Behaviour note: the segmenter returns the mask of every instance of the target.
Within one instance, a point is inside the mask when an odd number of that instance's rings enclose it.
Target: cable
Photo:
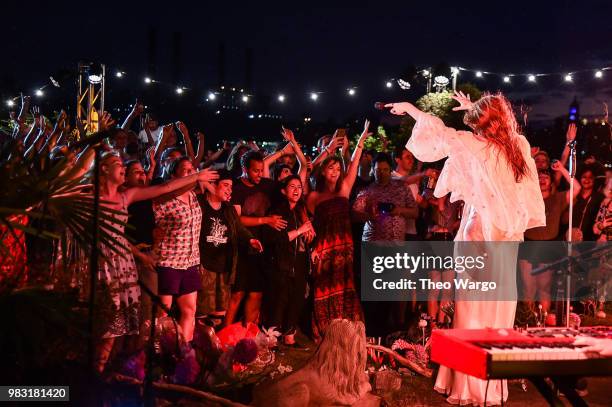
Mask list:
[[[485,392],[484,407],[486,407],[487,403],[487,397],[488,391],[490,380],[487,380],[487,384],[486,387]]]

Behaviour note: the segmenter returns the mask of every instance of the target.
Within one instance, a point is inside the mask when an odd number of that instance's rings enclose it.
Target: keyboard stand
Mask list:
[[[588,405],[577,393],[575,389],[577,378],[573,377],[550,377],[555,385],[565,396],[572,406],[577,407],[588,407]],[[529,380],[552,407],[564,407],[563,403],[556,394],[556,390],[549,385],[544,379],[544,377],[538,376],[533,376],[528,378]]]

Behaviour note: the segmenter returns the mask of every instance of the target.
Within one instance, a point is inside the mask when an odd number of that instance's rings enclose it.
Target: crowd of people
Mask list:
[[[224,142],[218,150],[207,149],[204,133],[191,134],[184,122],[162,124],[138,102],[120,126],[106,112],[100,115],[98,127],[107,134],[99,161],[99,174],[93,173],[94,150],[90,147],[74,151],[69,135],[75,133],[63,111],[54,126],[24,99],[20,112],[13,114],[14,130],[12,139],[19,139],[25,155],[32,149],[45,152],[51,161],[68,159],[70,176],[86,185],[99,178],[100,198],[116,217],[115,247],[103,247],[98,272],[98,281],[108,289],[115,309],[101,324],[97,369],[103,372],[116,337],[137,334],[151,317],[151,299],[139,289],[139,279],[169,307],[176,303],[181,330],[187,342],[192,339],[196,317],[219,328],[243,321],[280,329],[285,345],[296,346],[296,334],[300,329],[318,341],[331,321],[337,318],[365,321],[369,333],[380,335],[408,327],[412,315],[426,312],[434,325],[446,323],[445,300],[433,292],[423,309],[409,298],[400,303],[361,303],[359,296],[359,275],[360,241],[453,241],[467,215],[462,201],[433,195],[446,154],[425,154],[431,163],[418,162],[404,145],[380,152],[364,150],[365,140],[372,135],[368,120],[353,147],[342,129],[318,139],[316,157],[310,157],[291,130],[282,127],[277,150],[267,152],[253,141]],[[525,240],[564,240],[568,232],[576,239],[605,241],[611,238],[612,174],[598,162],[580,162],[571,196],[569,191],[568,146],[558,160],[551,160],[548,153],[535,147],[531,149],[545,206],[546,225],[525,231]],[[540,253],[520,252],[520,280],[533,308],[537,302],[549,310],[552,271],[532,277],[529,271],[545,262]],[[574,199],[573,229],[567,232],[567,207]],[[564,143],[575,140],[576,126],[570,123]],[[89,131],[76,122],[76,131],[83,136]],[[36,257],[37,247],[29,247],[28,256]],[[444,279],[443,272],[431,278]]]

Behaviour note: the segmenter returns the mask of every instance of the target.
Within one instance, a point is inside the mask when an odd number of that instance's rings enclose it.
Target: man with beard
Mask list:
[[[264,156],[258,151],[248,151],[241,158],[242,175],[234,182],[232,190],[232,201],[243,225],[247,227],[256,239],[260,239],[262,227],[270,227],[280,230],[286,228],[288,222],[278,215],[265,216],[271,204],[270,199],[273,193],[274,181],[264,177]],[[239,253],[235,283],[232,286],[232,293],[226,317],[226,324],[229,325],[233,323],[243,298],[248,294],[245,305],[245,321],[256,323],[259,319],[264,281],[262,254],[249,250],[244,249]],[[273,155],[265,159],[273,158]]]
[[[230,295],[230,287],[235,281],[239,246],[244,247],[249,246],[259,253],[263,250],[261,244],[242,224],[234,206],[229,203],[232,193],[232,186],[233,182],[231,172],[227,170],[220,170],[218,180],[214,183],[207,183],[200,186],[206,193],[199,196],[202,213],[202,224],[200,238],[200,247],[202,282],[203,290],[197,301],[197,312],[201,315],[207,315],[215,325],[219,325],[224,317],[229,305]]]

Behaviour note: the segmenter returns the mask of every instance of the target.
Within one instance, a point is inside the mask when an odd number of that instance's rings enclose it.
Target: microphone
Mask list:
[[[377,102],[374,104],[374,108],[377,110],[381,110],[381,111],[386,109],[390,109],[390,107],[388,108],[384,106],[388,103],[381,102]]]

